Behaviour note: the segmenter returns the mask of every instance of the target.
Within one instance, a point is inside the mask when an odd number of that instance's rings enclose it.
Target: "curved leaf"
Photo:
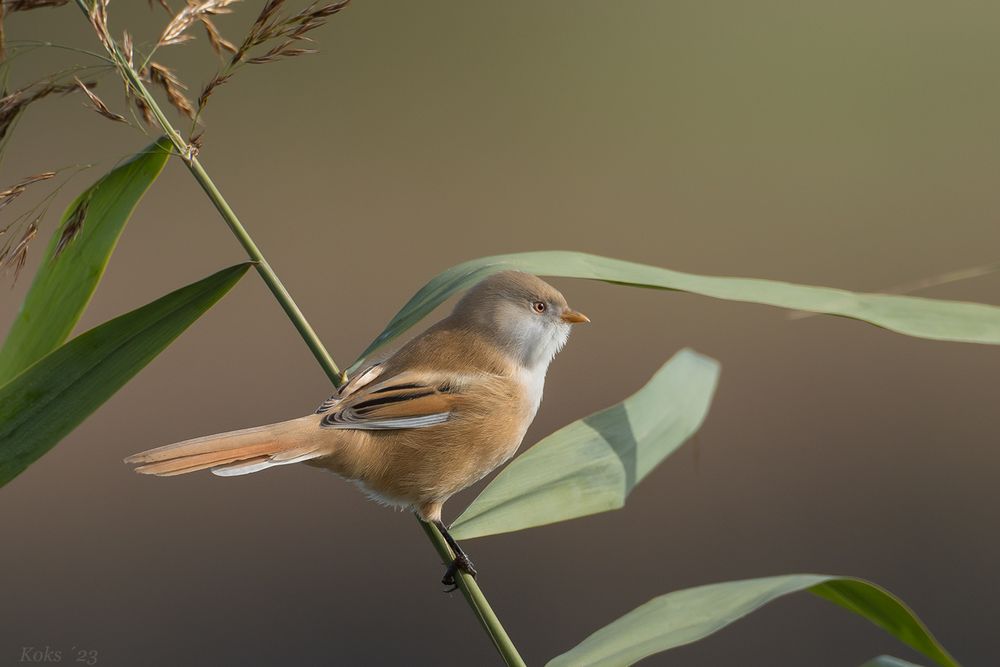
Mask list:
[[[921,667],[920,665],[891,656],[887,655],[882,655],[866,662],[860,667]]]
[[[543,275],[592,279],[633,286],[683,291],[722,299],[763,304],[796,310],[836,315],[861,320],[908,336],[949,341],[1000,344],[1000,306],[893,295],[856,293],[832,288],[801,285],[769,280],[698,275],[573,251],[537,251],[480,258],[452,267],[435,277],[415,294],[364,352],[350,370],[356,369],[365,358],[412,326],[453,294],[496,272],[512,269]]]
[[[66,340],[85,309],[98,284],[125,225],[140,199],[162,170],[170,154],[171,144],[167,139],[161,139],[104,176],[78,197],[67,209],[50,242],[43,261],[0,352],[0,383],[5,382],[60,345]],[[59,250],[60,242],[68,226],[82,223],[78,233]]]
[[[718,379],[719,363],[712,359],[685,348],[668,361],[642,389],[622,402],[570,424],[545,438],[518,457],[497,476],[454,523],[450,531],[459,540],[527,528],[620,508],[633,487],[664,459],[678,448],[699,428],[707,413]]]
[[[46,452],[110,397],[228,291],[244,274],[251,264],[243,263],[223,270],[85,332],[46,356],[0,388],[0,487],[10,481]]]
[[[945,667],[957,667],[958,663],[939,643],[912,611],[888,591],[862,579],[825,575],[797,574],[714,584],[678,591],[657,597],[594,633],[574,648],[550,661],[546,667],[617,667],[631,664],[649,655],[697,641],[717,631],[775,599],[791,593],[806,590],[848,609],[870,621],[912,648]]]

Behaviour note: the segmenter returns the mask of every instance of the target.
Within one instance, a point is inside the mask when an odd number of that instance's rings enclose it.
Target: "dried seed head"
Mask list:
[[[85,197],[79,201],[69,216],[66,223],[63,228],[56,246],[55,252],[53,258],[58,257],[63,251],[76,237],[82,229],[88,212],[90,201],[90,197]]]
[[[6,207],[25,191],[25,188],[16,185],[1,192],[0,193],[0,210]]]
[[[246,61],[258,64],[275,60],[282,57],[289,57],[313,52],[307,49],[291,49],[287,44],[297,41],[308,39],[305,34],[325,24],[327,19],[340,11],[349,4],[350,0],[341,0],[337,2],[322,4],[314,2],[296,14],[286,15],[281,12],[286,0],[269,0],[261,11],[243,42],[231,60],[231,66]],[[274,39],[282,39],[285,45],[273,48],[266,54],[248,60],[249,51]]]
[[[197,21],[203,17],[231,13],[230,6],[234,4],[240,0],[188,0],[187,6],[175,15],[165,28],[156,46],[164,46],[182,43],[194,38],[185,32]]]
[[[26,177],[19,182],[17,186],[25,187],[38,182],[49,180],[55,177],[57,172],[55,171],[46,171]]]
[[[92,104],[94,110],[102,116],[111,120],[128,124],[128,121],[122,116],[111,111],[104,102],[83,83],[79,79],[75,78],[74,79],[80,88],[87,96]]]
[[[232,76],[232,72],[227,74],[217,74],[203,89],[197,101],[199,113],[205,108],[210,97],[216,88],[228,82]]]
[[[123,31],[122,43],[122,52],[125,57],[129,69],[134,69],[134,44],[131,36],[127,31]],[[131,102],[133,95],[132,87],[129,81],[123,77],[122,81],[124,88],[124,93],[126,106]]]
[[[175,75],[170,69],[163,65],[152,61],[149,66],[149,75],[152,82],[163,88],[171,105],[191,119],[195,118],[195,110],[191,103],[183,93],[187,88]]]
[[[134,47],[131,35],[126,31],[124,31],[122,41],[122,51],[130,68],[134,68]]]
[[[281,59],[314,53],[314,49],[302,48],[299,43],[311,41],[306,34],[326,23],[327,19],[340,11],[349,4],[351,0],[340,0],[323,4],[316,0],[297,13],[291,14],[282,11],[286,4],[286,0],[267,0],[239,47],[233,49],[231,45],[215,45],[212,33],[215,26],[209,21],[203,23],[217,53],[222,48],[232,52],[229,63],[204,86],[197,100],[198,113],[203,111],[214,90],[229,81],[239,67],[245,64],[263,64]],[[270,48],[263,53],[252,56],[250,52],[269,43]],[[196,0],[188,0],[192,5]]]
[[[153,126],[155,119],[150,108],[142,98],[138,96],[134,96],[132,99],[143,120],[147,126]]]
[[[18,117],[29,105],[38,100],[53,94],[63,94],[74,91],[78,88],[76,84],[57,84],[50,82],[43,82],[30,85],[10,93],[4,93],[0,100],[0,140],[5,137],[11,126]],[[92,82],[87,86],[94,86]]]
[[[57,174],[53,171],[47,171],[32,175],[24,178],[20,181],[0,192],[0,209],[4,208],[12,202],[25,191],[27,187],[35,183],[51,179]]]
[[[281,12],[287,0],[268,0],[258,15],[240,46],[234,50],[228,66],[207,83],[199,96],[197,103],[199,112],[204,109],[211,95],[217,87],[229,81],[237,67],[243,64],[263,64],[281,59],[315,53],[315,49],[297,47],[298,42],[310,40],[305,34],[324,24],[328,18],[341,10],[349,4],[350,0],[343,0],[322,5],[318,2],[314,2],[296,14],[288,15]],[[281,41],[261,55],[250,57],[249,52],[273,40]]]
[[[56,7],[66,5],[70,0],[5,0],[2,7],[7,11],[16,12],[48,7]]]
[[[188,142],[190,151],[193,157],[196,157],[200,152],[203,146],[204,134],[204,130],[191,137]]]
[[[113,51],[113,44],[108,25],[108,7],[110,0],[92,0],[92,4],[88,13],[88,17],[99,39],[106,50]]]
[[[213,50],[216,54],[221,55],[223,50],[235,54],[237,49],[234,44],[223,37],[214,24],[207,16],[202,16],[198,18],[204,28],[210,44]]]
[[[27,226],[18,242],[12,247],[8,244],[0,253],[0,269],[13,272],[13,282],[15,284],[26,262],[28,249],[30,244],[37,235],[38,229],[38,223],[41,216],[38,216]]]

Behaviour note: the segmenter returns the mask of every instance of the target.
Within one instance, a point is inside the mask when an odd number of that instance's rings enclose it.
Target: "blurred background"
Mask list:
[[[321,54],[247,69],[216,92],[208,109],[203,160],[338,361],[345,367],[411,294],[436,272],[471,257],[531,249],[576,249],[688,271],[874,290],[998,260],[1000,200],[1000,5],[994,3],[733,1],[482,3],[357,1],[317,34]],[[718,395],[701,433],[637,488],[624,510],[465,544],[481,573],[479,581],[529,664],[538,665],[654,595],[705,583],[794,572],[849,574],[877,581],[907,601],[954,654],[969,666],[997,663],[997,397],[1000,354],[996,348],[908,339],[856,321],[824,317],[793,321],[780,309],[581,281],[553,280],[594,323],[578,330],[551,369],[545,400],[525,444],[634,392],[678,347],[691,346],[723,363]],[[328,382],[259,279],[252,275],[53,451],[1,491],[0,664],[15,664],[24,645],[93,649],[106,665],[488,665],[499,659],[459,594],[442,594],[440,562],[411,516],[381,508],[329,473],[297,465],[230,480],[203,474],[167,479],[141,478],[120,462],[126,454],[186,438],[305,414],[331,393]],[[186,170],[175,160],[136,210],[80,331],[244,258],[239,247]],[[785,598],[702,642],[648,659],[648,665],[856,665],[883,652],[924,662],[877,628],[814,597]],[[100,118],[74,97],[40,101],[22,118],[0,172],[4,184],[49,167],[96,163],[62,192],[42,232],[47,237],[70,197],[150,139]],[[90,27],[73,5],[10,16],[6,36],[98,49]],[[158,54],[197,93],[216,65],[202,32],[196,41]],[[140,2],[111,4],[112,27],[153,42],[168,17]],[[1000,275],[921,291],[921,295],[999,304]],[[82,60],[77,54],[42,48],[15,64],[13,85]],[[15,287],[0,291],[0,331],[6,330],[33,276],[40,246]],[[217,23],[237,43],[262,3],[256,0]],[[96,91],[120,108],[119,83],[108,75]],[[474,497],[475,488],[445,507],[450,520]]]

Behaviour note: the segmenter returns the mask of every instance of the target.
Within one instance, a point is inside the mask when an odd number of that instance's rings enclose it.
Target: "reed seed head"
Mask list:
[[[88,86],[78,79],[74,77],[75,82],[88,98],[93,106],[93,109],[102,116],[116,122],[128,123],[127,119],[123,116],[112,112],[102,100],[94,93],[90,90]]]

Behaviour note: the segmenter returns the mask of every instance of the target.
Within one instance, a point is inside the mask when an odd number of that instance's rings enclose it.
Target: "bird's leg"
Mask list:
[[[455,575],[460,570],[476,577],[477,573],[471,561],[468,556],[461,548],[452,536],[445,525],[440,520],[436,520],[432,523],[439,529],[449,546],[455,554],[455,558],[448,567],[444,576],[441,581],[444,585],[453,587],[446,592],[454,591],[457,587]]]

